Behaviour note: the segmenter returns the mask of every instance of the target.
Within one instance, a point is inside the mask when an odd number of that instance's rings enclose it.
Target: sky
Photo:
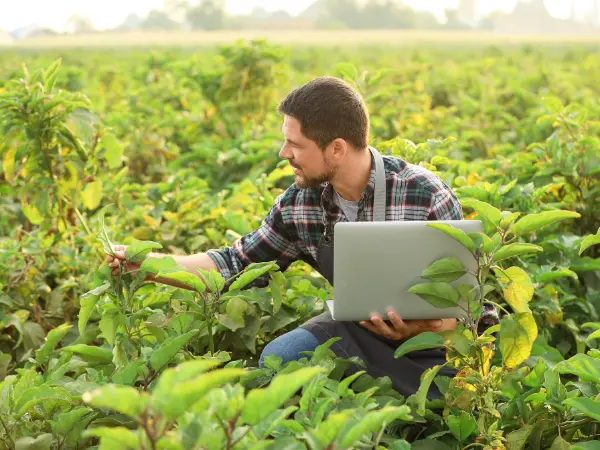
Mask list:
[[[126,16],[131,13],[136,13],[143,16],[155,8],[162,8],[164,0],[4,0],[0,0],[0,29],[11,30],[33,24],[50,27],[59,30],[64,29],[66,20],[73,14],[82,15],[91,19],[97,29],[113,28],[121,24]],[[254,7],[263,7],[268,10],[285,9],[291,14],[296,14],[302,11],[315,0],[226,0],[228,13],[237,14],[249,13]],[[457,7],[458,0],[404,0],[404,3],[409,5],[418,10],[429,10],[441,18],[445,8]],[[544,0],[550,13],[556,17],[564,18],[568,17],[574,0]],[[480,0],[481,7],[478,12],[485,14],[494,10],[511,11],[517,0]],[[578,0],[581,14],[591,6],[594,0]]]

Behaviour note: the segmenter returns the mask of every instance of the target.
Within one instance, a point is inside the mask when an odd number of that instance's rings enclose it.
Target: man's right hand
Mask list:
[[[114,251],[116,258],[111,255],[107,255],[107,261],[108,265],[112,268],[112,276],[118,276],[120,272],[119,268],[120,264],[124,266],[125,272],[130,272],[138,270],[140,267],[140,263],[134,263],[126,261],[125,253],[127,246],[125,245],[114,245]]]

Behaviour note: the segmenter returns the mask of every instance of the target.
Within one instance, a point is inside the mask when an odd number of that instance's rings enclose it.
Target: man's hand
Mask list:
[[[125,253],[127,246],[125,245],[114,245],[114,251],[116,258],[111,255],[107,255],[106,259],[108,264],[112,269],[112,276],[118,276],[120,272],[119,266],[123,264],[125,272],[137,271],[140,267],[140,263],[134,263],[126,261]]]
[[[452,318],[448,319],[414,320],[403,321],[395,311],[389,310],[388,315],[391,324],[387,324],[378,314],[371,314],[371,321],[360,321],[361,325],[374,333],[392,340],[406,340],[426,331],[437,332],[453,330],[457,327],[457,320]]]

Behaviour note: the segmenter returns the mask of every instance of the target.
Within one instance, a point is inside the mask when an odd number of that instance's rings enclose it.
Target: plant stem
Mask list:
[[[156,450],[156,441],[154,432],[150,428],[148,422],[148,418],[146,410],[143,415],[142,426],[150,443],[152,450]]]
[[[248,427],[242,435],[237,439],[231,443],[231,448],[233,449],[252,429],[250,425]]]
[[[9,440],[11,444],[12,448],[15,448],[15,444],[10,434],[10,430],[8,428],[6,424],[2,418],[2,416],[0,416],[0,422],[5,430],[6,432],[7,437]]]
[[[213,356],[215,352],[214,345],[214,340],[212,332],[212,317],[207,318],[208,335],[209,341],[209,347],[211,355],[212,356]]]
[[[478,446],[485,447],[485,445],[481,443],[472,443],[462,449],[462,450],[466,450],[470,448]]]
[[[212,357],[215,353],[214,348],[214,340],[212,330],[213,311],[208,307],[208,299],[204,296],[200,295],[203,302],[203,306],[204,314],[206,319],[208,331],[209,347],[210,353]]]

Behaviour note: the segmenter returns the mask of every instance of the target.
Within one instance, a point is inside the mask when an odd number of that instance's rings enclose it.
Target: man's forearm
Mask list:
[[[178,265],[185,267],[187,271],[195,275],[200,275],[195,269],[197,268],[208,271],[212,269],[218,270],[213,260],[205,253],[200,253],[189,255],[174,255],[155,253],[150,253],[146,258],[159,258],[169,256],[173,258]],[[156,278],[153,276],[149,276],[147,280],[180,288],[189,289],[189,287],[173,280],[162,278]]]

